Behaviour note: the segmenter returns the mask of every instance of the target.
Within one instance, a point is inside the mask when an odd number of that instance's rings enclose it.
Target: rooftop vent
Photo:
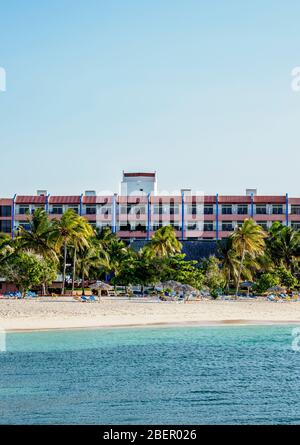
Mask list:
[[[37,190],[37,196],[41,196],[42,197],[47,195],[47,190]]]
[[[257,189],[246,189],[246,196],[253,196],[251,195],[256,196],[257,194]]]
[[[192,189],[188,188],[183,188],[185,189],[181,189],[181,194],[183,193],[185,195],[190,196],[192,193]]]

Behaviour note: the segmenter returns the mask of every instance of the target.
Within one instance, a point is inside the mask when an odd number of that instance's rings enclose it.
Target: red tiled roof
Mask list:
[[[22,195],[18,195],[16,198],[16,204],[45,204],[46,202],[46,196],[33,196],[27,195],[29,196]]]
[[[207,204],[212,204],[216,203],[216,196],[214,195],[211,196],[207,195],[209,196],[204,196],[204,203]]]
[[[13,204],[13,200],[8,198],[7,199],[5,198],[0,198],[0,205],[11,205]]]
[[[50,196],[49,203],[52,204],[80,204],[80,196]]]
[[[289,203],[293,205],[300,205],[300,198],[289,198]]]
[[[112,196],[84,196],[83,199],[83,204],[108,204],[112,203]]]
[[[286,201],[286,197],[284,196],[254,196],[254,203],[257,204],[284,204]]]
[[[151,173],[147,172],[148,173],[143,173],[139,172],[141,173],[124,173],[124,177],[155,177],[155,173]]]
[[[233,204],[240,204],[238,203],[246,204],[250,204],[251,202],[251,196],[224,196],[220,195],[219,198],[219,203],[222,204],[226,203]]]

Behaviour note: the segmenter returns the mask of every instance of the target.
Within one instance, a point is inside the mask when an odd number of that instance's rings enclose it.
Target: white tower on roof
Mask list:
[[[149,194],[156,195],[157,193],[157,183],[156,172],[147,172],[127,173],[123,171],[123,178],[121,184],[121,193],[119,193],[123,196],[145,196]]]

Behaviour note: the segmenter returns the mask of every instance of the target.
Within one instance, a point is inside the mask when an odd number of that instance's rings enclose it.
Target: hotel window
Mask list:
[[[300,230],[300,221],[293,221],[291,224],[292,229],[296,230]]]
[[[120,225],[120,231],[130,231],[131,229],[131,227],[129,223],[125,224],[124,223]]]
[[[174,230],[178,231],[182,229],[181,228],[179,224],[171,224],[174,229]]]
[[[222,214],[225,215],[232,214],[232,205],[222,205]]]
[[[137,224],[135,229],[136,231],[140,231],[145,232],[146,230],[146,225],[144,224]]]
[[[267,214],[267,209],[266,205],[256,205],[256,214]]]
[[[280,215],[283,214],[283,206],[281,205],[273,205],[272,208],[272,214]]]
[[[5,233],[11,233],[11,228],[12,230],[11,224],[11,220],[3,220],[1,221],[0,222],[0,232]]]
[[[86,215],[95,215],[96,213],[96,205],[88,205],[90,206],[86,206]]]
[[[170,207],[170,215],[175,215],[179,214],[179,206],[178,204],[174,205],[171,204]]]
[[[197,224],[195,223],[188,223],[187,226],[187,230],[197,230]]]
[[[161,205],[157,205],[157,204],[153,206],[153,213],[156,214],[162,215],[163,213],[163,209]]]
[[[214,228],[213,223],[208,222],[204,222],[203,230],[207,232],[208,231],[214,231]]]
[[[232,231],[234,230],[233,227],[232,223],[230,222],[222,222],[222,231]]]
[[[27,231],[30,230],[30,223],[27,221],[22,221],[19,223],[19,227],[21,227],[25,230]]]
[[[11,206],[3,205],[1,206],[0,207],[0,217],[11,217]]]
[[[248,214],[248,205],[238,205],[237,208],[237,214],[244,215]]]
[[[188,214],[192,215],[196,215],[197,213],[197,205],[195,204],[191,205],[189,205],[188,208]]]
[[[300,215],[300,205],[292,205],[291,208],[291,214]]]
[[[30,209],[28,205],[25,206],[21,205],[20,204],[18,213],[21,215],[25,215],[30,213]]]
[[[60,215],[63,213],[63,206],[61,205],[54,205],[53,204],[52,209],[51,213],[53,214]]]
[[[237,221],[237,227],[241,227],[243,225],[244,221]]]
[[[204,214],[207,215],[212,215],[214,213],[213,210],[213,205],[204,205]]]
[[[296,222],[292,222],[291,225],[291,227],[295,230],[300,230],[300,221],[298,222],[294,221]]]

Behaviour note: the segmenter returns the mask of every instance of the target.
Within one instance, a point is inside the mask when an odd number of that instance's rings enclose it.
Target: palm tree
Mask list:
[[[289,270],[295,271],[300,255],[300,231],[294,231],[291,227],[287,226],[283,226],[280,222],[275,222],[272,226],[269,231],[269,236],[267,240],[267,247],[270,255],[272,259],[277,266],[283,265]]]
[[[74,250],[73,261],[73,270],[74,268],[74,261],[76,265],[76,251],[77,247],[81,242],[81,245],[88,245],[88,241],[87,237],[92,234],[92,228],[88,229],[88,223],[84,224],[82,220],[84,219],[80,217],[72,209],[68,209],[62,216],[61,220],[55,220],[53,224],[53,228],[52,237],[55,241],[55,245],[57,250],[63,249],[63,276],[62,295],[64,295],[65,291],[66,268],[67,258],[67,251],[69,246],[72,246]],[[78,245],[74,246],[78,241]]]
[[[90,248],[90,240],[94,233],[93,227],[89,224],[87,220],[80,216],[76,215],[77,216],[76,220],[77,226],[76,230],[76,234],[72,237],[70,242],[73,247],[73,256],[72,279],[72,296],[74,292],[75,282],[76,270],[77,254],[78,250],[84,248]]]
[[[246,219],[242,225],[243,226],[238,227],[231,236],[232,240],[232,246],[235,251],[239,257],[239,266],[237,275],[236,288],[236,297],[238,294],[242,270],[244,265],[245,257],[246,255],[253,259],[253,260],[264,253],[265,245],[265,234],[262,228],[258,225],[251,219]]]
[[[177,240],[175,231],[172,226],[165,226],[158,229],[152,237],[150,241],[146,247],[148,249],[152,252],[154,256],[161,257],[168,257],[177,253],[180,253],[182,248],[182,244]]]
[[[29,230],[26,230],[21,226],[19,230],[19,235],[17,239],[17,244],[21,249],[30,250],[36,253],[41,255],[42,257],[57,261],[58,259],[54,244],[52,237],[53,231],[53,225],[49,219],[47,214],[44,209],[36,209],[33,214],[31,218],[28,219],[29,226]]]
[[[122,266],[124,262],[128,257],[128,250],[125,242],[120,239],[114,234],[111,232],[110,228],[107,227],[102,229],[102,231],[97,233],[96,238],[99,244],[100,250],[100,254],[101,264],[104,271],[109,274],[112,273],[116,276],[121,272]]]
[[[232,245],[233,241],[231,237],[230,237],[225,240],[219,241],[217,244],[218,251],[222,263],[222,267],[223,271],[226,281],[226,288],[228,292],[232,279],[236,285],[238,275],[239,265],[239,260],[235,251],[234,250]]]
[[[102,263],[100,255],[100,248],[99,244],[97,244],[95,240],[91,240],[90,245],[82,247],[78,252],[77,265],[78,271],[82,281],[82,296],[85,292],[84,286],[84,282],[85,278],[89,278],[89,276],[91,269],[98,269]]]
[[[5,261],[6,261],[9,256],[13,253],[14,249],[13,247],[11,238],[7,235],[3,233],[0,233],[0,264]]]

